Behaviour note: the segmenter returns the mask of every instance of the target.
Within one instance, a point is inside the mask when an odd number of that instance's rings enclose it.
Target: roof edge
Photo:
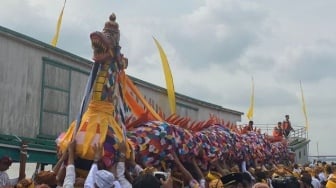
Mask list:
[[[69,52],[41,41],[24,34],[20,33],[2,26],[0,26],[0,34],[13,38],[18,39],[24,42],[38,47],[44,49],[48,51],[51,51],[58,54],[62,56],[81,63],[91,65],[93,62],[89,60]]]
[[[213,108],[217,110],[228,112],[239,115],[243,115],[245,113],[238,111],[234,110],[222,107],[222,106],[207,102],[201,100],[188,96],[175,92],[177,98],[185,100],[189,102],[195,103],[199,105]],[[133,77],[129,75],[129,76],[135,83],[145,87],[150,88],[162,93],[167,93],[167,89],[164,88],[137,78]]]

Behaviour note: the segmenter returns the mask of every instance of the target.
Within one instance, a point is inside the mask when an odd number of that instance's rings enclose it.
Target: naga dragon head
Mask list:
[[[115,56],[115,52],[117,48],[121,48],[119,46],[120,35],[119,26],[117,22],[116,21],[116,16],[113,12],[109,17],[109,21],[106,22],[102,32],[97,31],[90,34],[91,43],[93,51],[93,60],[96,62],[101,62],[114,57]]]

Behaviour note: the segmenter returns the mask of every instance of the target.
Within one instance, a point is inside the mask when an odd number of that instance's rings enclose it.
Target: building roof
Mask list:
[[[9,29],[4,27],[0,26],[0,35],[3,35],[9,38],[11,38],[25,43],[36,47],[59,55],[63,57],[71,59],[73,61],[88,65],[91,65],[93,62],[89,60],[74,54],[53,46],[49,44],[45,43],[41,41],[28,36]]]

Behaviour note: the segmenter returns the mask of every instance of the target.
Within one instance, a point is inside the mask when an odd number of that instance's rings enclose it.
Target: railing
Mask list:
[[[293,126],[294,131],[291,131],[289,135],[289,138],[308,138],[307,132],[305,127],[303,126]],[[263,134],[265,133],[269,135],[273,135],[272,134],[275,126],[276,128],[277,124],[254,124],[254,126],[258,129],[260,129]]]
[[[307,132],[305,127],[293,127],[294,129],[295,130],[291,132],[289,136],[289,137],[302,138],[306,138],[308,137]]]
[[[336,155],[311,155],[307,157],[310,159],[308,160],[312,161],[316,160],[319,161],[334,162],[336,161]]]

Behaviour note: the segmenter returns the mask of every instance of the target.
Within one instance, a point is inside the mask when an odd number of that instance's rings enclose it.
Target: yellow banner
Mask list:
[[[250,106],[247,113],[247,117],[250,121],[251,120],[253,119],[254,111],[254,80],[252,76],[252,92],[250,100]]]
[[[302,107],[305,119],[305,127],[307,131],[309,127],[309,126],[307,114],[305,101],[301,82],[300,80],[301,97],[302,101]]]
[[[158,41],[153,37],[159,51],[161,59],[165,77],[167,90],[168,98],[171,111],[171,114],[175,114],[176,112],[176,103],[174,86],[172,74],[170,69],[168,61],[165,53]]]
[[[55,47],[56,47],[58,41],[60,30],[61,27],[63,14],[66,2],[66,0],[65,0],[60,14],[57,22],[56,31],[54,36],[51,42],[51,45]]]

